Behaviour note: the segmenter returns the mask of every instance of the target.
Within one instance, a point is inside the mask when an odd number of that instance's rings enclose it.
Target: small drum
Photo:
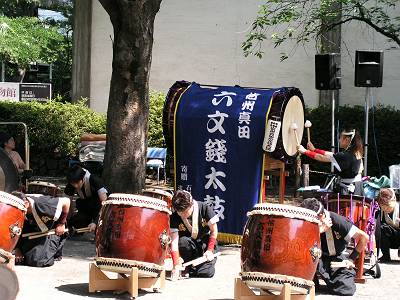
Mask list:
[[[133,266],[138,268],[139,276],[144,277],[158,277],[162,270],[166,253],[167,246],[170,241],[169,234],[169,216],[171,213],[165,201],[141,195],[119,194],[111,194],[107,200],[103,202],[96,234],[96,263],[99,268],[108,271],[123,273],[130,273]]]
[[[303,208],[278,204],[263,203],[257,205],[247,214],[249,218],[244,229],[241,253],[241,278],[247,285],[267,290],[281,290],[285,283],[290,283],[293,291],[300,293],[308,293],[309,289],[314,285],[312,280],[314,276],[321,253],[320,244],[319,222],[316,212]]]
[[[26,209],[23,200],[10,194],[0,191],[0,255],[0,261],[6,261],[3,251],[10,252],[14,249],[17,243],[22,231]]]
[[[349,195],[331,194],[327,194],[328,200],[325,208],[330,211],[338,213],[338,214],[347,218],[355,225],[361,230],[366,231],[368,223],[370,220],[370,216],[372,216],[372,209],[371,204],[373,201],[372,199],[361,196]]]
[[[305,121],[304,114],[304,102],[302,94],[298,88],[285,88],[273,95],[271,107],[268,116],[268,125],[270,125],[270,121],[280,122],[280,130],[278,139],[275,147],[272,148],[271,151],[267,149],[266,151],[271,152],[273,157],[282,161],[287,162],[291,161],[297,155],[297,141],[293,130],[291,126],[294,122],[297,126],[297,133],[300,143],[303,135]]]
[[[51,183],[42,181],[33,181],[28,183],[28,187],[27,192],[29,194],[38,194],[47,195],[55,197],[59,196],[60,192],[60,188],[57,186]]]
[[[142,194],[153,198],[162,200],[166,202],[170,210],[172,207],[172,200],[173,194],[167,191],[160,189],[153,188],[149,188],[144,190],[143,190]]]
[[[10,193],[18,189],[19,183],[19,176],[18,171],[13,162],[6,152],[0,146],[0,191],[4,191]]]

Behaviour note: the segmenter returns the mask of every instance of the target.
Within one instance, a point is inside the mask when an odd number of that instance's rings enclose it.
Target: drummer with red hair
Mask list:
[[[216,259],[214,252],[216,248],[216,241],[218,233],[217,223],[219,219],[210,206],[202,202],[194,200],[191,194],[184,190],[177,190],[172,199],[172,204],[174,211],[170,218],[170,228],[172,243],[172,258],[173,262],[172,279],[179,277],[179,272],[181,268],[180,263],[180,256],[185,263],[200,257],[204,257],[205,262],[197,266],[188,266],[187,274],[191,277],[204,277],[209,278],[214,276]]]
[[[299,206],[315,211],[320,219],[320,234],[322,255],[318,264],[317,273],[320,275],[327,285],[328,292],[332,294],[344,296],[352,296],[356,291],[355,278],[356,275],[354,261],[365,248],[369,238],[367,234],[355,226],[346,218],[336,213],[325,210],[321,202],[314,198],[306,198]],[[347,246],[353,238],[356,246],[348,256],[344,254]],[[317,283],[317,290],[319,285]]]

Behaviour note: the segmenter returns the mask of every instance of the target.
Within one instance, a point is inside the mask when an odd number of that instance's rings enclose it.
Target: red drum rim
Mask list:
[[[157,210],[168,213],[168,214],[172,214],[171,210],[169,209],[167,204],[165,201],[147,196],[119,193],[114,193],[109,196],[107,200],[102,202],[102,206],[111,205],[127,205],[131,206],[148,208]]]
[[[303,294],[308,294],[309,290],[314,286],[314,282],[301,278],[297,277],[278,274],[274,274],[259,272],[239,272],[242,279],[247,285],[263,289],[281,290],[285,283],[291,284],[291,290]]]
[[[96,265],[101,269],[107,271],[123,273],[130,273],[132,268],[136,267],[140,276],[149,277],[158,277],[161,272],[164,268],[161,266],[156,264],[139,261],[122,259],[118,258],[95,257]]]
[[[262,203],[260,204],[256,204],[251,211],[248,212],[247,215],[249,217],[253,215],[266,215],[281,216],[283,217],[299,219],[319,224],[320,222],[317,214],[313,211],[305,208],[287,205],[282,204],[268,203]]]
[[[13,206],[21,210],[22,211],[26,212],[27,210],[26,208],[23,200],[6,192],[0,191],[0,202]]]

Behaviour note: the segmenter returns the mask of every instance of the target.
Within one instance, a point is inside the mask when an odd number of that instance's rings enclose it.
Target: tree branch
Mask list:
[[[365,23],[374,29],[379,33],[391,39],[395,42],[400,46],[400,39],[398,35],[389,32],[380,27],[373,23],[370,19],[360,16],[353,16],[346,19],[340,21],[329,24],[326,30],[327,31],[331,30],[335,27],[340,25],[351,21],[354,20],[360,21]],[[360,10],[360,14],[364,15]]]

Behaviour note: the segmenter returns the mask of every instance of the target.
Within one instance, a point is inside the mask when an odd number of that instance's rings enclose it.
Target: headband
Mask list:
[[[321,203],[320,201],[319,203],[319,208],[317,212],[316,211],[317,215],[323,214],[322,213],[324,212],[324,208],[322,204]]]

